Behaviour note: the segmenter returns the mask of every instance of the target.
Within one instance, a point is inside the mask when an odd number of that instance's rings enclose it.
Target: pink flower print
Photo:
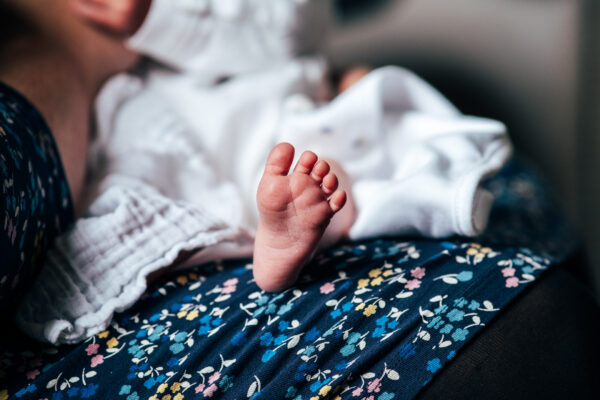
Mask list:
[[[221,290],[221,294],[226,294],[235,292],[237,288],[236,286],[226,286]]]
[[[40,373],[41,372],[37,369],[29,371],[26,374],[26,376],[28,380],[32,380],[36,378]]]
[[[413,279],[406,282],[408,283],[405,284],[405,288],[409,290],[413,290],[419,288],[421,284],[421,281],[417,279]]]
[[[104,363],[104,359],[103,355],[95,355],[91,360],[91,367],[93,368],[100,364]]]
[[[376,393],[380,391],[381,385],[380,379],[376,378],[374,379],[368,383],[368,388],[367,386],[368,393],[376,392]]]
[[[230,279],[229,279],[223,283],[224,287],[221,291],[222,294],[226,294],[230,293],[235,292],[237,283],[238,283],[238,279],[236,278],[232,278]]]
[[[426,271],[425,268],[419,267],[417,267],[411,270],[411,276],[414,278],[420,279],[424,277]]]
[[[371,395],[367,397],[364,397],[360,400],[374,400],[374,397],[375,396]]]
[[[90,356],[95,354],[98,352],[99,344],[94,344],[92,343],[87,346],[85,350],[88,356]]]
[[[238,279],[236,278],[232,278],[230,279],[229,279],[222,284],[225,286],[233,286],[237,285],[238,281]]]
[[[503,269],[501,271],[504,277],[510,277],[514,276],[515,272],[515,269],[512,267],[507,267]]]
[[[212,397],[212,396],[217,389],[217,387],[214,383],[204,390],[203,395],[206,397]]]
[[[195,388],[195,392],[198,393],[199,393],[204,390],[205,386],[204,384],[200,384]]]
[[[333,290],[334,292],[335,287],[333,284],[328,282],[329,283],[326,283],[320,287],[320,292],[323,294],[327,294],[332,292]]]
[[[509,288],[513,287],[517,287],[519,283],[518,278],[514,277],[511,277],[506,280],[506,287]]]
[[[208,383],[211,384],[218,380],[220,377],[220,372],[214,372],[209,378]]]
[[[353,397],[357,397],[361,395],[363,389],[361,388],[363,387],[358,387],[352,391],[352,395]]]

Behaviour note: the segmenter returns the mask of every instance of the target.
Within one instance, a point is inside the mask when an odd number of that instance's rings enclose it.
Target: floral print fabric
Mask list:
[[[63,169],[58,151],[51,133],[43,118],[33,106],[17,92],[0,82],[0,225],[0,315],[9,310],[18,294],[22,292],[31,277],[43,261],[43,257],[52,239],[62,232],[73,220],[73,209],[67,181]]]
[[[498,196],[487,233],[476,241],[457,238],[443,241],[418,238],[380,239],[340,245],[315,258],[294,287],[276,295],[263,292],[253,282],[249,259],[207,264],[166,277],[131,309],[117,316],[109,329],[76,346],[51,347],[16,337],[3,341],[0,359],[0,398],[65,400],[70,399],[174,400],[193,399],[350,399],[373,400],[410,399],[452,360],[462,346],[494,319],[498,312],[549,268],[563,260],[572,248],[569,232],[536,178],[513,163],[487,185]]]

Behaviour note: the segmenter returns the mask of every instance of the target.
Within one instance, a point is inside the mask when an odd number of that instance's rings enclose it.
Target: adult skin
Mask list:
[[[112,75],[131,67],[135,63],[137,56],[123,46],[121,40],[103,34],[84,22],[75,14],[70,0],[0,0],[0,80],[18,90],[35,105],[47,122],[57,143],[77,213],[80,205],[80,199],[85,173],[87,150],[91,132],[90,125],[93,100],[104,82]]]

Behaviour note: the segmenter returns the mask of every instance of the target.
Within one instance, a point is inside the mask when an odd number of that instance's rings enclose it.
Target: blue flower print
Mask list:
[[[471,310],[475,311],[476,310],[480,307],[480,303],[474,300],[471,300],[470,305],[469,303],[468,309]]]
[[[320,335],[320,331],[315,327],[312,327],[305,335],[304,339],[309,342],[312,341],[313,341]]]
[[[452,324],[446,324],[438,331],[443,334],[448,334],[452,331],[453,327]]]
[[[449,321],[455,322],[460,321],[463,319],[465,312],[457,309],[453,309],[445,315],[447,317]]]
[[[461,271],[460,273],[456,275],[456,279],[457,279],[461,282],[465,282],[471,280],[473,276],[473,275],[472,271]]]
[[[276,353],[275,351],[271,349],[267,349],[263,355],[261,359],[263,363],[265,363],[269,361]]]
[[[308,356],[312,355],[315,351],[315,347],[313,346],[307,346],[303,353],[303,354]]]
[[[452,333],[452,338],[456,341],[464,341],[469,331],[465,329],[457,328],[453,334]]]
[[[180,332],[174,337],[174,341],[179,343],[185,341],[187,337],[187,332]]]
[[[459,308],[463,308],[466,304],[467,306],[468,301],[462,297],[455,299],[454,302],[454,306]]]
[[[359,340],[361,336],[360,333],[356,332],[351,332],[346,340],[348,344],[355,344]]]
[[[131,393],[131,394],[127,396],[126,400],[140,400],[139,395],[138,396],[137,392],[135,392]]]
[[[237,346],[241,346],[247,342],[246,331],[242,331],[240,332],[239,332],[233,337],[231,341],[232,345]]]
[[[81,398],[85,399],[88,398],[92,397],[95,393],[99,386],[96,384],[92,384],[94,383],[90,384],[86,387],[83,387],[81,390]]]
[[[340,353],[344,356],[348,356],[352,354],[356,351],[355,346],[351,344],[349,344],[344,346],[340,349]]]
[[[281,305],[277,313],[279,315],[283,315],[290,311],[292,308],[292,304],[285,304]]]
[[[273,339],[273,337],[271,333],[269,332],[265,332],[264,334],[260,336],[260,344],[265,347],[270,345],[272,343]]]
[[[442,314],[446,312],[448,308],[446,305],[440,305],[434,309],[435,314]]]
[[[408,343],[401,347],[398,355],[404,359],[408,359],[409,358],[416,353],[417,346],[416,345],[412,343]]]
[[[32,384],[31,384],[17,392],[15,395],[20,398],[21,397],[28,393],[32,393],[36,391],[37,389],[36,385]]]
[[[291,398],[292,398],[297,394],[297,390],[295,387],[291,386],[287,389],[287,391],[285,397],[286,399]]]
[[[177,354],[181,352],[185,349],[185,346],[181,343],[175,343],[170,346],[169,345],[169,349],[173,354]]]
[[[287,336],[282,334],[283,335],[279,335],[273,339],[273,344],[276,346],[278,346],[284,342],[287,338]]]
[[[386,330],[384,327],[378,326],[380,327],[375,328],[371,336],[374,338],[378,338],[383,336],[386,332]]]
[[[285,320],[281,320],[278,325],[278,329],[280,332],[284,332],[289,326],[289,322]]]
[[[441,368],[441,363],[439,358],[435,358],[433,359],[428,361],[427,363],[427,367],[426,369],[431,372],[434,373]]]
[[[439,329],[444,323],[443,319],[439,316],[436,316],[431,320],[427,326],[429,328]]]

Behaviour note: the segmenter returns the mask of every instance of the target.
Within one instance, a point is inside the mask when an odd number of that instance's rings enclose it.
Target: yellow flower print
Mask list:
[[[379,286],[383,282],[383,278],[381,276],[371,280],[371,286]]]
[[[322,396],[326,396],[329,392],[331,390],[331,386],[329,385],[325,385],[319,390],[318,394]]]
[[[181,384],[178,382],[174,382],[171,387],[170,389],[172,393],[178,392],[181,388]]]
[[[171,395],[169,394],[165,394],[167,395],[162,396],[161,400],[171,400]]]
[[[184,285],[188,282],[188,278],[185,276],[179,276],[176,280],[179,284]]]
[[[164,393],[167,388],[168,388],[168,384],[167,383],[163,383],[159,385],[157,389],[157,393]]]
[[[337,395],[333,400],[342,400],[341,396]]]
[[[369,279],[360,279],[358,282],[358,289],[364,288],[364,287],[368,286],[369,282]]]
[[[467,250],[466,254],[470,256],[474,256],[474,255],[478,254],[478,249],[472,247]]]
[[[178,393],[178,394],[174,396],[173,400],[183,400],[184,398],[184,396],[180,393]]]
[[[106,338],[108,336],[109,332],[110,331],[106,330],[104,331],[103,331],[99,333],[98,332],[98,337],[104,339],[102,338]]]
[[[389,270],[384,271],[383,274],[384,277],[387,277],[393,274],[393,271],[388,269]]]
[[[381,269],[379,268],[377,268],[372,270],[368,272],[369,277],[374,278],[378,277],[381,273]]]
[[[363,315],[367,316],[368,317],[374,314],[375,314],[376,310],[377,310],[377,306],[371,304],[363,311]]]
[[[365,306],[365,304],[363,303],[360,304],[355,307],[355,310],[359,310],[358,311],[362,310]]]
[[[473,243],[467,251],[466,253],[469,257],[470,256],[474,257],[474,263],[477,264],[477,263],[482,261],[488,254],[492,252],[492,249],[488,247],[483,247],[482,249],[481,245],[477,244],[478,243]]]
[[[311,400],[319,400],[319,397],[318,396],[314,396],[309,399]]]
[[[155,395],[154,395],[150,397],[149,396],[148,400],[159,400],[159,398]]]
[[[8,393],[7,390],[4,390],[0,391],[0,400],[6,400],[10,397],[8,397]]]
[[[112,337],[112,338],[108,340],[106,344],[108,348],[112,348],[116,346],[118,346],[119,342],[118,341],[115,337]]]
[[[191,273],[188,275],[190,280],[196,280],[198,279],[198,275],[195,273]]]
[[[178,312],[177,315],[178,318],[183,318],[187,315],[187,311],[182,310]]]
[[[198,317],[199,313],[199,311],[197,310],[193,310],[189,312],[186,317],[186,320],[190,321]]]

